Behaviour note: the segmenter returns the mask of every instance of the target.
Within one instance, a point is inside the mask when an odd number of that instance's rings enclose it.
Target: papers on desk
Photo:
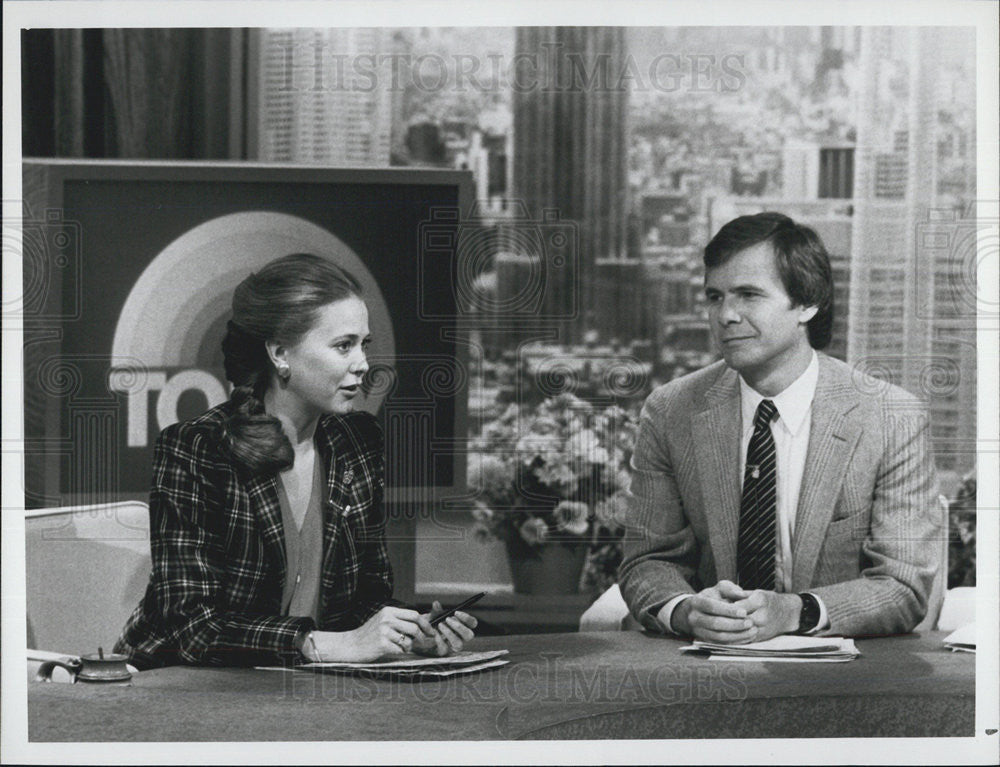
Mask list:
[[[390,659],[365,663],[345,662],[323,662],[302,664],[294,669],[328,673],[349,674],[370,677],[413,680],[432,679],[472,673],[505,665],[510,662],[502,657],[508,654],[508,649],[483,652],[463,652],[443,657],[426,657],[411,655],[401,658],[394,656]]]
[[[954,631],[944,639],[944,646],[954,652],[976,652],[976,636],[975,623],[971,623]]]
[[[845,662],[857,658],[860,654],[852,639],[840,637],[820,637],[783,635],[765,641],[738,645],[713,643],[696,640],[692,645],[680,648],[682,652],[705,655],[714,660],[784,662],[804,663],[809,662]]]

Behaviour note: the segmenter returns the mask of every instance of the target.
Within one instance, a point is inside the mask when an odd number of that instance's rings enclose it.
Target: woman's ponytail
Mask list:
[[[222,442],[235,461],[255,473],[269,473],[290,468],[294,460],[293,449],[277,418],[266,414],[262,399],[266,386],[267,354],[262,340],[254,338],[230,320],[223,343],[226,377],[235,384],[231,395],[232,413],[222,425]]]

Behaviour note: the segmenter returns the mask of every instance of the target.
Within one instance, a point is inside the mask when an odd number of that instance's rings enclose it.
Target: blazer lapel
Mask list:
[[[692,437],[697,458],[703,505],[709,531],[709,539],[713,554],[717,580],[726,579],[735,580],[740,498],[739,453],[741,421],[739,387],[737,374],[727,367],[705,395],[706,408],[692,418]]]
[[[825,356],[821,354],[819,379],[812,406],[811,423],[806,462],[799,495],[792,546],[793,571],[792,586],[794,593],[809,588],[824,540],[845,475],[846,465],[864,428],[860,417],[851,412],[857,407],[857,392],[850,386],[850,381],[834,370]]]
[[[285,572],[287,566],[281,509],[279,501],[277,484],[278,478],[277,474],[253,475],[246,485],[251,509],[255,510],[265,548],[278,564],[283,588]]]
[[[332,593],[336,585],[333,581],[333,574],[339,571],[333,564],[339,538],[345,500],[350,492],[354,472],[348,465],[347,457],[349,452],[343,438],[338,429],[330,427],[324,419],[317,428],[322,431],[317,440],[326,470],[326,490],[327,496],[324,500],[323,517],[323,550],[322,583],[324,595]],[[321,604],[321,615],[324,608]]]

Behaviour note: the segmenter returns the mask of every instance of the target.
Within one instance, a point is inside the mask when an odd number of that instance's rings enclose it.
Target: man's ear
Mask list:
[[[806,324],[814,318],[818,312],[818,307],[816,306],[800,307],[799,320],[799,324]]]
[[[273,365],[277,367],[279,362],[286,362],[287,352],[285,347],[273,341],[265,341],[265,349]]]

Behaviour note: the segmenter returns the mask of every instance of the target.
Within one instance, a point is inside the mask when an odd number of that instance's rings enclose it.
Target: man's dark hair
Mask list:
[[[705,247],[704,260],[706,270],[722,265],[739,252],[763,242],[770,242],[775,253],[777,269],[786,292],[793,301],[793,305],[818,307],[818,311],[807,325],[809,344],[816,349],[823,349],[830,343],[834,311],[833,281],[829,256],[820,238],[811,228],[797,223],[785,215],[773,211],[758,214],[741,216],[725,224]]]

